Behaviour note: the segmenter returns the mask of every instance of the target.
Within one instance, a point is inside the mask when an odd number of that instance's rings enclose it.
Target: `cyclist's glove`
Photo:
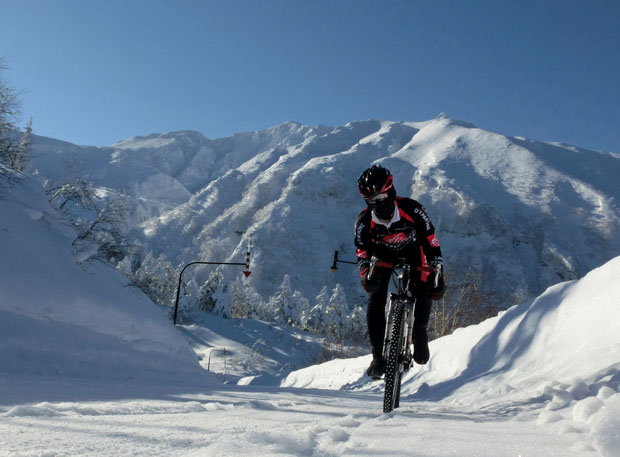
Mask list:
[[[429,277],[431,290],[431,299],[436,300],[440,300],[443,296],[445,292],[445,285],[443,267],[443,261],[441,258],[437,258],[428,263],[435,268],[435,273]]]
[[[360,265],[360,270],[361,282],[363,287],[366,292],[371,292],[376,284],[376,274],[369,278],[370,268],[370,263],[365,263]]]

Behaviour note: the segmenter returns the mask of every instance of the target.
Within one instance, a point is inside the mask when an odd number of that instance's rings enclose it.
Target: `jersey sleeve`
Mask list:
[[[442,260],[442,254],[440,244],[435,232],[435,229],[428,214],[422,205],[418,203],[413,212],[414,217],[417,219],[416,226],[420,228],[418,231],[420,243],[427,261]]]
[[[361,270],[366,267],[370,260],[372,248],[370,237],[370,219],[368,210],[364,210],[358,217],[355,223],[354,234],[354,243],[357,249],[356,252],[358,266]]]

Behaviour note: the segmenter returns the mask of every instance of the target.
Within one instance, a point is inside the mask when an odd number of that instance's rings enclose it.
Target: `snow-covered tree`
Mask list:
[[[73,243],[79,255],[81,261],[93,258],[107,261],[115,265],[125,258],[131,246],[125,239],[127,228],[127,220],[129,215],[128,196],[121,192],[111,193],[105,190],[95,188],[90,182],[82,178],[67,179],[65,183],[58,185],[48,184],[47,192],[50,197],[49,201],[65,214],[72,221],[77,233]]]
[[[367,326],[366,313],[364,309],[360,306],[355,306],[348,320],[348,324],[346,332],[347,337],[353,342],[359,343],[363,343],[367,341]]]
[[[66,214],[72,214],[77,218],[79,214],[73,214],[71,210],[76,210],[80,212],[87,211],[95,211],[97,197],[96,190],[89,181],[80,178],[68,179],[65,183],[58,185],[48,183],[47,192],[50,197],[49,201],[54,204],[62,211]]]
[[[233,304],[234,297],[233,294],[234,285],[229,282],[222,271],[218,269],[209,274],[207,281],[201,287],[198,293],[197,309],[215,313],[227,318],[234,317]]]
[[[300,291],[291,289],[290,279],[289,275],[285,275],[281,284],[275,295],[271,296],[267,303],[263,307],[264,319],[271,321],[296,327],[306,329],[311,318],[310,316],[311,312],[309,301],[303,295]]]
[[[80,253],[86,254],[81,256],[83,261],[87,258],[96,258],[108,261],[115,264],[125,257],[129,247],[124,238],[128,213],[128,208],[125,194],[115,193],[105,202],[104,206],[97,210],[94,217],[86,219],[78,219],[76,226],[78,233],[73,243]]]
[[[324,327],[325,321],[325,310],[327,309],[329,302],[329,294],[326,286],[322,286],[320,293],[315,297],[315,305],[310,308],[306,321],[305,330],[314,333],[321,333],[321,329]]]
[[[289,306],[290,312],[289,319],[290,325],[303,329],[305,327],[304,323],[305,317],[309,314],[310,306],[309,302],[303,295],[299,290],[295,290],[292,297],[292,301],[290,307]]]
[[[118,267],[120,271],[124,273],[133,284],[138,287],[155,302],[163,306],[172,307],[176,294],[178,274],[170,262],[162,256],[155,258],[150,251],[140,260],[140,266],[132,272],[131,266],[134,260],[126,256],[124,260],[120,262]]]
[[[289,323],[289,319],[291,314],[292,300],[293,292],[292,294],[290,283],[290,278],[288,274],[283,276],[283,280],[278,290],[275,295],[271,296],[266,305],[266,318],[271,321],[279,323]]]
[[[217,301],[215,295],[223,280],[223,275],[218,269],[210,274],[206,281],[199,288],[196,305],[199,310],[210,312],[214,310]]]
[[[247,318],[252,317],[253,313],[252,304],[250,299],[248,287],[242,278],[238,278],[233,281],[232,290],[232,296],[233,294],[231,309],[231,316],[235,318]]]
[[[329,335],[338,338],[343,338],[346,332],[348,315],[348,306],[346,302],[346,296],[343,288],[340,284],[336,284],[336,286],[332,291],[326,311],[326,323]]]

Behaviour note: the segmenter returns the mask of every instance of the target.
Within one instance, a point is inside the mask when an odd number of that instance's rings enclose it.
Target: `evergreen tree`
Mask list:
[[[299,290],[295,290],[292,297],[292,302],[290,308],[290,321],[293,326],[304,329],[305,325],[304,321],[306,317],[309,313],[310,306],[309,302],[303,295]]]
[[[278,323],[289,323],[291,314],[292,296],[290,288],[290,278],[288,274],[286,274],[276,294],[270,298],[266,306],[266,318],[271,321]]]
[[[218,269],[210,274],[208,278],[200,287],[198,293],[197,308],[202,311],[212,312],[215,308],[217,300],[215,294],[223,280],[223,275]]]
[[[330,297],[327,309],[327,324],[329,335],[339,339],[343,338],[346,332],[346,328],[348,324],[348,306],[347,306],[345,293],[343,288],[340,284],[336,284],[336,287],[334,288]]]
[[[150,251],[144,257],[139,267],[133,272],[125,272],[131,282],[139,288],[156,303],[168,307],[172,307],[175,298],[178,278],[175,271],[170,262],[165,259],[162,255],[155,259]]]
[[[237,278],[233,283],[232,289],[233,299],[231,307],[231,316],[235,318],[247,318],[251,317],[253,313],[247,288],[247,284],[245,284],[241,278]]]
[[[316,333],[321,333],[321,329],[324,328],[326,322],[325,318],[326,316],[326,312],[329,302],[329,295],[327,291],[327,287],[323,286],[320,292],[315,298],[316,304],[309,310],[306,327],[309,332]]]
[[[348,320],[347,336],[354,342],[361,343],[367,341],[367,329],[366,314],[364,310],[361,306],[355,306]]]

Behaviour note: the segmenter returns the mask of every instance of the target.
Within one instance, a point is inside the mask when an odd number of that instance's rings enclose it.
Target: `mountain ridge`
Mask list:
[[[616,155],[501,135],[445,116],[422,122],[371,120],[352,122],[340,127],[311,127],[290,121],[262,131],[242,133],[214,140],[186,131],[135,137],[108,148],[48,148],[46,141],[37,139],[35,165],[41,175],[59,180],[67,167],[58,167],[58,160],[77,163],[78,172],[98,186],[127,191],[133,202],[133,235],[157,256],[162,255],[175,266],[198,259],[207,260],[238,261],[252,239],[254,272],[249,284],[266,300],[283,280],[277,273],[283,268],[290,274],[292,286],[312,301],[323,286],[343,285],[350,303],[364,300],[355,269],[342,266],[334,276],[328,270],[335,249],[345,258],[353,259],[352,224],[364,204],[354,185],[359,174],[372,163],[380,163],[392,170],[398,194],[420,200],[430,213],[442,243],[449,273],[456,284],[469,267],[481,272],[486,290],[498,292],[507,306],[541,292],[550,284],[579,277],[620,252],[618,205],[620,186],[613,177],[620,173],[620,161]],[[196,268],[195,287],[206,279],[210,271]],[[222,275],[230,282],[236,273],[222,268]],[[325,274],[312,274],[321,267]]]

